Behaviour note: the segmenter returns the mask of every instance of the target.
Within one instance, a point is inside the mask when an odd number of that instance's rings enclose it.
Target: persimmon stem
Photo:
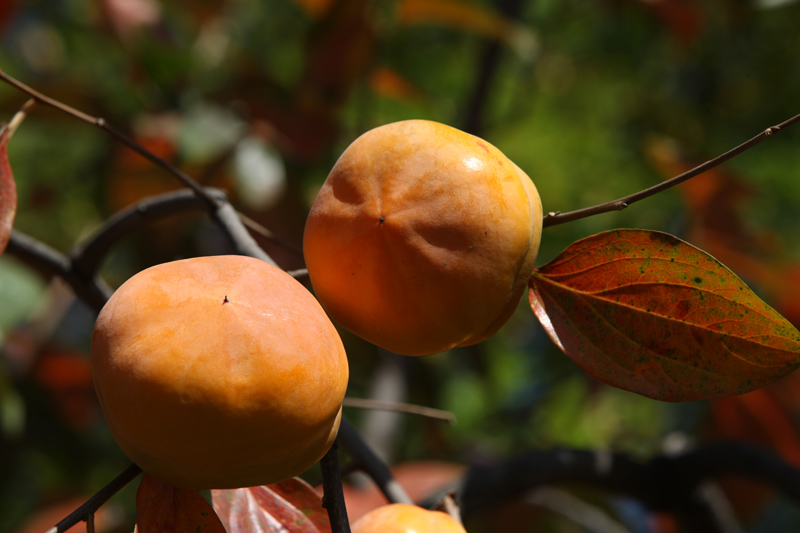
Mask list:
[[[746,151],[765,140],[774,136],[781,131],[800,121],[800,113],[791,118],[777,125],[770,127],[748,140],[732,149],[681,174],[658,184],[638,192],[613,201],[565,213],[553,212],[546,214],[543,220],[543,227],[548,227],[585,218],[596,215],[624,209],[634,203],[664,191],[720,165],[721,164]]]

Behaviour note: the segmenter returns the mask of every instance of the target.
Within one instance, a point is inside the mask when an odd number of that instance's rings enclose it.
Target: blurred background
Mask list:
[[[0,69],[53,98],[108,121],[206,185],[224,188],[238,209],[276,234],[281,242],[257,239],[285,269],[302,268],[302,226],[311,201],[339,154],[359,133],[388,122],[411,118],[437,120],[479,135],[497,146],[531,176],[540,191],[545,211],[568,211],[615,199],[677,174],[800,112],[800,2],[787,0],[1,0],[0,11]],[[344,415],[361,430],[417,498],[454,479],[465,466],[559,446],[620,451],[641,459],[725,439],[762,445],[800,467],[800,382],[794,374],[772,386],[743,396],[681,404],[665,404],[601,385],[581,373],[550,342],[524,301],[500,334],[480,345],[420,359],[385,354],[342,330],[351,363],[350,396],[404,401],[451,411],[458,423],[347,408]],[[45,279],[7,253],[0,260],[0,531],[45,531],[128,465],[106,430],[94,394],[88,351],[94,316],[60,281]],[[668,231],[712,253],[796,325],[800,325],[800,130],[789,129],[718,169],[625,210],[545,229],[538,265],[547,262],[575,240],[610,228],[634,227]],[[66,253],[111,215],[148,196],[179,188],[176,181],[96,128],[37,105],[8,146],[20,195],[15,228]],[[146,228],[118,244],[103,266],[103,276],[113,287],[147,266],[179,258],[228,252],[225,238],[204,216],[184,214]],[[469,531],[611,532],[579,522],[568,508],[524,496],[471,518]],[[800,530],[800,510],[768,488],[735,479],[720,484],[745,532]],[[584,488],[558,487],[561,495],[578,499],[627,532],[674,532],[671,517],[650,513],[633,500]],[[135,483],[112,500],[98,516],[98,531],[132,531]],[[0,84],[0,120],[9,120],[28,96]],[[360,479],[352,479],[351,517],[376,501]]]

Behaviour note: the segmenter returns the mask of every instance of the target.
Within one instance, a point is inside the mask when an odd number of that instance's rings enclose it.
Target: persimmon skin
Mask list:
[[[495,147],[481,139],[445,125],[423,120],[409,120],[378,127],[363,134],[344,151],[320,190],[308,216],[304,234],[304,253],[309,275],[319,300],[333,319],[352,332],[381,347],[404,355],[426,355],[480,342],[495,333],[514,312],[527,285],[538,252],[542,227],[542,207],[538,192],[529,177]]]
[[[272,483],[298,475],[319,460],[331,446],[337,434],[348,376],[346,355],[338,333],[310,292],[286,273],[262,261],[237,255],[187,259],[158,265],[134,275],[115,292],[98,317],[92,339],[92,357],[96,390],[110,431],[123,451],[148,474],[180,487],[201,489],[245,487]]]
[[[375,509],[358,519],[352,527],[352,533],[466,533],[465,529],[454,519],[444,512],[427,510],[414,505],[402,504],[389,504]]]

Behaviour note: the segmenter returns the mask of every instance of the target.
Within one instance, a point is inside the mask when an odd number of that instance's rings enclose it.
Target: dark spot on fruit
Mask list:
[[[379,218],[379,222],[381,223],[385,222],[385,218],[386,217],[382,216]]]
[[[225,295],[222,304],[223,302],[223,305],[230,302],[230,301],[227,296],[228,295]]]
[[[699,277],[695,277],[694,279],[693,277],[693,282],[698,284],[702,283],[703,279]]]

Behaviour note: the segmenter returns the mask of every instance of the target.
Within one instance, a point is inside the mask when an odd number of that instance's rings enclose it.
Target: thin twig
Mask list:
[[[287,270],[287,274],[304,284],[311,281],[308,275],[308,270],[304,268],[299,269],[288,271]]]
[[[136,464],[131,465],[77,509],[45,533],[61,533],[66,531],[81,521],[85,521],[97,511],[104,503],[141,473],[141,469]]]
[[[239,217],[247,228],[298,257],[303,258],[303,251],[294,245],[280,238],[267,228],[243,213],[237,212]]]
[[[260,247],[244,225],[231,204],[227,202],[219,202],[217,207],[214,211],[212,217],[215,222],[222,228],[233,242],[236,253],[260,259],[272,265],[277,267],[275,261]]]
[[[0,137],[10,139],[26,117],[29,109],[33,107],[36,103],[35,99],[28,99],[12,118],[8,123],[4,125],[0,131]]]
[[[355,398],[345,397],[342,406],[349,407],[408,413],[434,419],[443,420],[453,424],[456,422],[455,415],[451,412],[423,406],[399,402],[386,401],[364,398]]]
[[[777,125],[768,128],[754,137],[732,149],[690,170],[670,179],[631,195],[606,203],[565,213],[551,212],[546,215],[543,220],[543,226],[548,227],[608,212],[621,210],[636,202],[654,195],[675,186],[715,167],[746,151],[765,140],[772,137],[800,120],[799,114]]]
[[[216,209],[218,204],[215,198],[207,194],[199,184],[189,176],[179,169],[162,158],[154,154],[133,139],[109,124],[102,117],[94,117],[62,103],[39,92],[5,73],[0,70],[0,80],[4,81],[10,85],[27,94],[41,104],[55,109],[61,112],[102,129],[131,149],[176,177],[185,187],[189,188],[207,203],[210,209]]]
[[[182,171],[162,158],[152,153],[130,137],[106,122],[103,118],[94,117],[73,108],[41,93],[8,75],[0,70],[0,79],[31,96],[35,101],[58,110],[104,130],[115,138],[153,163],[167,171],[175,177],[207,205],[212,217],[226,232],[231,238],[238,253],[261,259],[271,264],[276,265],[270,256],[260,248],[252,237],[247,231],[237,213],[228,202],[219,200],[209,193],[198,183]]]

